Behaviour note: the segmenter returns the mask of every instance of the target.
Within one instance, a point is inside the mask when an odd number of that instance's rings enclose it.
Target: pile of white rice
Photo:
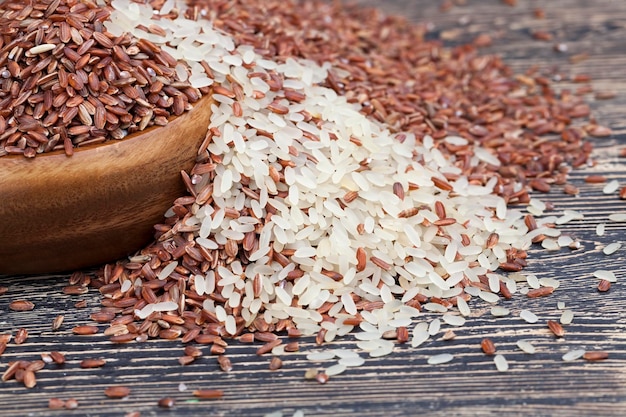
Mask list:
[[[392,134],[388,128],[360,114],[358,107],[321,85],[330,66],[294,59],[278,62],[260,58],[249,45],[236,46],[230,37],[213,29],[207,20],[194,21],[183,18],[152,20],[183,5],[167,0],[160,11],[126,0],[112,0],[115,10],[105,27],[116,36],[125,31],[153,42],[181,61],[178,72],[181,79],[189,79],[194,87],[221,86],[223,91],[243,91],[243,97],[215,93],[211,119],[212,140],[206,149],[217,163],[214,172],[194,177],[196,193],[213,196],[206,204],[195,204],[184,225],[195,230],[195,245],[213,251],[235,240],[241,253],[245,233],[258,231],[257,245],[244,262],[237,259],[206,274],[189,276],[189,283],[204,300],[203,307],[224,324],[227,334],[237,333],[235,309],[249,326],[259,316],[271,324],[289,318],[304,334],[313,335],[324,329],[326,342],[352,331],[354,326],[343,322],[358,315],[361,319],[358,347],[375,357],[391,353],[395,343],[382,337],[384,332],[409,326],[414,347],[438,332],[442,323],[460,327],[472,313],[466,300],[477,297],[497,308],[502,282],[512,294],[526,277],[518,273],[506,276],[495,272],[510,249],[527,250],[538,235],[548,236],[544,244],[556,248],[570,244],[572,239],[558,239],[559,231],[551,227],[558,218],[539,219],[537,229],[529,231],[521,211],[508,209],[505,201],[494,193],[495,178],[482,185],[470,182],[452,159],[446,159],[429,136],[419,142],[411,132]],[[419,320],[420,310],[408,304],[418,296],[452,301],[452,307],[430,301],[421,306],[424,310],[443,314],[430,325]],[[473,148],[472,165],[500,163],[487,149]],[[156,310],[177,310],[176,302],[151,304],[136,312],[137,318],[145,318]],[[271,259],[272,252],[293,251],[286,267]],[[141,30],[140,25],[158,24],[168,35],[161,36]],[[532,286],[557,286],[559,282],[531,277]],[[178,264],[174,261],[161,270],[158,277],[165,280]],[[270,72],[283,79],[281,88],[269,88]],[[357,271],[357,249],[365,250],[367,263]],[[443,140],[456,146],[468,144],[462,137],[449,137]],[[206,296],[216,291],[228,301],[221,304]],[[208,78],[199,61],[206,60],[214,75]],[[250,214],[233,218],[226,214],[246,208]],[[496,245],[488,248],[487,238],[495,232],[499,238]],[[370,311],[357,308],[365,302],[381,304]],[[539,201],[531,204],[534,214],[541,215],[543,207]],[[286,279],[296,268],[304,272],[299,278]],[[303,100],[288,101],[294,91],[304,95]],[[326,320],[318,309],[331,303]],[[445,208],[445,217],[434,208],[437,201]],[[488,288],[479,284],[479,277],[487,277]],[[132,283],[134,288],[143,284],[140,278]],[[247,192],[243,192],[242,178],[246,178]],[[495,309],[500,314],[509,313],[505,308]],[[448,357],[434,359],[438,364]]]

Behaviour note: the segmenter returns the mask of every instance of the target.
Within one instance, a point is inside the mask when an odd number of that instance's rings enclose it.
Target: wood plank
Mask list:
[[[418,22],[431,21],[434,25],[433,36],[458,32],[456,41],[464,42],[487,30],[496,40],[484,53],[500,53],[511,67],[520,72],[534,65],[544,69],[557,65],[564,74],[590,73],[594,88],[616,90],[615,100],[589,100],[598,121],[611,127],[616,134],[607,139],[594,139],[596,165],[572,172],[570,181],[581,188],[581,195],[575,198],[556,189],[544,199],[554,202],[557,212],[567,209],[583,211],[586,219],[565,224],[561,230],[579,238],[583,248],[553,252],[533,250],[527,272],[560,280],[561,285],[551,297],[532,299],[519,295],[504,304],[514,313],[508,317],[493,319],[484,302],[473,302],[474,315],[463,328],[455,330],[457,337],[449,341],[434,340],[415,350],[401,345],[388,357],[367,359],[365,365],[332,378],[325,386],[302,378],[306,369],[316,365],[306,360],[306,353],[319,349],[309,337],[301,341],[301,351],[283,356],[284,368],[274,372],[268,371],[269,357],[254,354],[259,344],[248,345],[232,342],[227,351],[234,368],[230,374],[223,373],[208,352],[195,363],[182,368],[176,360],[183,352],[181,343],[156,340],[125,345],[112,345],[102,336],[75,336],[70,331],[74,325],[90,323],[89,314],[99,308],[96,292],[77,297],[61,295],[68,276],[61,275],[45,279],[13,276],[0,279],[0,285],[9,287],[8,293],[0,297],[0,333],[24,327],[31,333],[27,343],[18,346],[11,344],[0,358],[0,372],[4,372],[7,362],[15,359],[38,360],[40,353],[58,349],[67,355],[65,366],[48,365],[37,373],[38,385],[29,391],[13,381],[0,383],[0,416],[30,415],[35,416],[64,415],[119,416],[130,411],[141,411],[141,415],[200,415],[259,416],[278,410],[288,416],[301,409],[308,416],[402,416],[413,415],[446,416],[513,415],[554,416],[623,416],[626,403],[626,314],[624,310],[624,279],[626,275],[626,249],[607,257],[600,250],[610,242],[626,240],[626,223],[608,223],[605,236],[597,236],[594,228],[610,214],[626,210],[626,202],[602,193],[602,185],[584,183],[584,176],[597,172],[626,183],[626,163],[616,155],[626,144],[626,79],[623,72],[626,65],[626,3],[613,1],[555,0],[544,5],[546,19],[535,19],[532,12],[539,2],[521,2],[515,8],[496,1],[469,2],[443,13],[438,9],[441,3],[428,0],[362,0]],[[558,300],[576,313],[563,338],[556,340],[544,324],[547,319],[559,319]],[[482,354],[479,345],[483,337],[491,338],[510,363],[509,373],[497,373],[491,358]],[[560,359],[566,351],[578,348],[609,351],[609,360],[593,363],[578,360],[567,364]],[[613,270],[619,278],[609,293],[598,293],[592,272],[598,268]],[[80,406],[75,412],[47,410],[47,402],[50,397],[78,399]],[[108,400],[103,394],[104,388],[115,383],[132,387],[131,396],[125,400]],[[9,312],[7,304],[17,297],[27,297],[38,306],[30,313]],[[199,388],[223,389],[224,399],[195,401],[189,391]],[[456,355],[449,364],[430,366],[426,362],[429,355],[446,352]],[[79,364],[83,358],[105,357],[107,364],[101,369],[80,369]],[[178,399],[173,414],[157,408],[156,402],[167,395]],[[532,356],[516,348],[517,339],[531,339],[539,351]],[[534,29],[548,30],[556,34],[553,42],[536,41],[529,34]],[[538,324],[528,324],[516,316],[524,308],[534,312],[541,318]],[[60,331],[52,332],[49,325],[57,314],[65,314],[65,323]],[[353,334],[334,343],[332,347],[355,348]],[[568,56],[587,52],[589,59],[576,64],[568,63]],[[552,46],[559,41],[569,45],[567,53],[556,53]],[[72,308],[79,298],[89,301],[86,309]],[[557,87],[574,89],[581,85],[565,82]],[[188,391],[179,392],[179,383],[186,384]]]

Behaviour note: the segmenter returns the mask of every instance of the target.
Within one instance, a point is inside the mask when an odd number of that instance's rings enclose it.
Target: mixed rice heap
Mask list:
[[[125,33],[152,43],[190,69],[189,79],[209,86],[214,102],[209,130],[194,168],[183,175],[189,194],[176,200],[157,229],[155,242],[126,261],[106,266],[97,282],[108,306],[114,306],[118,300],[136,300],[131,309],[135,321],[117,340],[145,337],[181,338],[186,341],[238,336],[250,332],[288,331],[292,335],[316,335],[320,344],[360,328],[358,347],[377,357],[391,353],[395,343],[382,336],[394,333],[399,341],[420,345],[435,331],[424,322],[413,327],[422,310],[441,313],[441,320],[451,326],[463,326],[474,298],[496,307],[496,314],[509,314],[497,305],[520,290],[528,278],[518,273],[526,264],[526,251],[535,241],[556,247],[572,245],[572,238],[559,238],[554,217],[539,218],[508,207],[509,202],[529,200],[524,182],[500,175],[502,163],[491,147],[481,146],[482,131],[476,126],[473,135],[437,134],[392,126],[368,110],[375,101],[359,102],[337,79],[357,79],[345,66],[279,53],[273,60],[260,45],[241,41],[254,35],[246,27],[230,27],[241,36],[237,41],[225,32],[229,25],[207,1],[189,9],[170,0],[158,5],[114,0],[106,29],[117,37]],[[539,296],[552,292],[559,282],[528,277]],[[524,85],[510,83],[510,100],[528,92]],[[540,201],[530,200],[533,213],[541,215],[545,207]],[[557,174],[561,164],[552,161],[553,166],[543,168]],[[282,350],[280,340],[272,341],[274,354]],[[538,100],[528,100],[529,113]],[[161,28],[146,31],[149,22]],[[212,20],[223,25],[221,30],[211,24]],[[158,325],[166,318],[167,328]]]
[[[576,211],[545,217],[546,204],[528,195],[530,190],[549,191],[551,184],[565,184],[569,167],[585,164],[592,148],[582,141],[587,132],[605,133],[596,126],[572,127],[573,118],[587,116],[590,108],[577,97],[554,94],[544,76],[515,75],[496,57],[482,56],[470,44],[450,50],[423,38],[423,29],[372,11],[345,8],[319,1],[297,3],[269,0],[257,2],[233,1],[229,8],[222,1],[38,0],[25,7],[2,6],[0,68],[0,153],[29,156],[60,148],[71,154],[73,147],[124,136],[185,112],[204,94],[214,98],[210,125],[193,169],[181,174],[188,193],[175,200],[156,229],[154,242],[129,258],[105,267],[90,281],[75,273],[71,284],[86,287],[89,281],[103,295],[100,321],[112,322],[117,314],[126,318],[107,333],[115,343],[156,337],[211,344],[221,354],[227,337],[268,342],[258,353],[290,351],[275,334],[314,335],[319,345],[354,331],[358,348],[374,357],[391,354],[397,342],[419,346],[446,326],[462,327],[478,301],[497,316],[511,313],[502,302],[520,292],[534,297],[549,294],[559,285],[557,280],[522,274],[529,247],[540,242],[547,249],[576,248],[576,242],[553,226],[581,217]],[[531,323],[538,318],[525,310],[520,316]],[[498,355],[495,365],[505,371],[506,360]],[[433,364],[451,360],[450,355],[433,358]]]

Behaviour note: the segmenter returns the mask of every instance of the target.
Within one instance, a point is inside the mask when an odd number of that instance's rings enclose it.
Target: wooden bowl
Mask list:
[[[161,221],[165,212],[185,190],[179,172],[193,167],[199,146],[204,139],[209,122],[211,98],[205,97],[195,104],[192,110],[170,121],[166,126],[150,128],[119,141],[110,141],[103,144],[76,148],[73,156],[69,157],[62,152],[41,154],[32,159],[12,155],[0,157],[0,274],[36,274],[69,271],[98,265],[125,257],[149,242],[153,235],[153,226]]]

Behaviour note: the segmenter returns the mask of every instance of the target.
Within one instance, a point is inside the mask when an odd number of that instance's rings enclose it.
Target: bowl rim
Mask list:
[[[153,130],[164,127],[176,120],[196,110],[199,104],[204,100],[212,101],[211,94],[206,94],[201,96],[197,101],[190,103],[193,106],[180,115],[171,115],[167,120],[167,124],[162,126],[154,124],[143,129],[128,134],[120,139],[110,138],[100,142],[88,143],[83,146],[81,144],[73,146],[73,153],[83,152],[132,140],[137,138],[144,134],[149,133]],[[0,165],[2,164],[2,160],[12,160],[21,159],[29,161],[33,161],[48,156],[53,156],[64,155],[70,159],[73,155],[67,155],[63,149],[57,149],[52,151],[37,153],[33,158],[25,157],[22,153],[18,154],[8,153],[0,156]]]

